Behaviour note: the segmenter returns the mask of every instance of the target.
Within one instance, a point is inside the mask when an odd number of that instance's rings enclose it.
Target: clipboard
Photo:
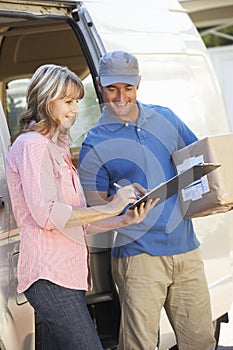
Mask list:
[[[146,202],[149,199],[154,199],[159,197],[160,199],[157,205],[161,203],[173,195],[187,186],[198,180],[202,177],[206,175],[221,166],[218,164],[204,163],[202,164],[194,165],[181,173],[173,177],[167,181],[160,184],[148,192],[148,193],[137,200],[131,205],[130,205],[129,209],[133,209],[139,206],[142,202]]]

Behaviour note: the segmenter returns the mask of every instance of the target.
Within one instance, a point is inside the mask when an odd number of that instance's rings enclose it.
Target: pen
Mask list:
[[[140,199],[142,195],[135,190],[134,190],[136,198],[136,200]],[[122,186],[116,183],[113,183],[114,186],[118,189],[122,188]]]
[[[114,186],[119,189],[123,187],[119,185],[120,184],[114,183],[113,184]]]

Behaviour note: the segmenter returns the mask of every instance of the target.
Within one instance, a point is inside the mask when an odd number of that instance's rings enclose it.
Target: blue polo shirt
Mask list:
[[[197,140],[192,131],[168,108],[155,105],[147,105],[137,102],[139,107],[139,115],[137,123],[123,122],[108,114],[105,108],[96,125],[90,130],[82,145],[79,157],[79,173],[81,182],[85,191],[103,191],[111,195],[117,191],[114,186],[115,182],[123,186],[136,182],[141,184],[145,189],[150,189],[174,176],[175,172],[171,157],[172,153]],[[115,256],[130,256],[145,253],[155,256],[164,256],[184,253],[198,247],[199,243],[193,229],[192,221],[183,219],[177,193],[151,210],[143,222],[118,229],[118,233],[112,253]]]

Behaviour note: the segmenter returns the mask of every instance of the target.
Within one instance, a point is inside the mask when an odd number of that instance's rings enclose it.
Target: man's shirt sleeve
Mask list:
[[[78,171],[81,183],[85,191],[99,191],[108,192],[109,182],[109,175],[107,170],[99,156],[95,147],[95,146],[91,145],[90,140],[86,139],[83,144],[79,154]]]

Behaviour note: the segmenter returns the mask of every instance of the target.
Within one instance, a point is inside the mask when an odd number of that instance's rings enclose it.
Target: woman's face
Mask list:
[[[67,90],[67,94],[64,98],[60,98],[50,101],[49,104],[50,110],[55,119],[60,121],[61,132],[62,131],[68,131],[73,124],[74,124],[76,117],[76,116],[79,112],[78,101],[73,97],[69,97],[72,96],[69,92],[69,86]]]

